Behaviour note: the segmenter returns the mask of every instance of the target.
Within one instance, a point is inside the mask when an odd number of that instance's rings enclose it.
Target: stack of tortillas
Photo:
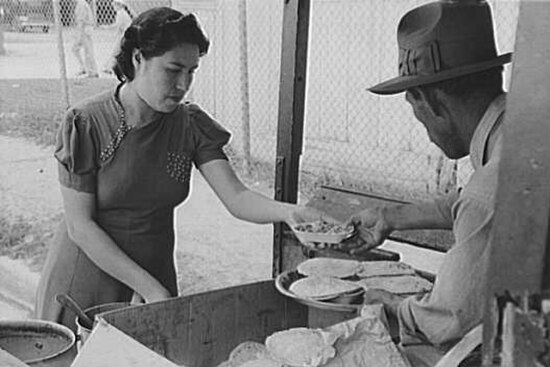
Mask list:
[[[385,276],[415,275],[415,270],[409,265],[402,262],[394,261],[368,261],[364,262],[361,262],[359,268],[357,272],[357,277],[363,278]]]
[[[396,294],[406,295],[430,291],[432,287],[432,283],[416,274],[415,270],[409,265],[402,262],[390,261],[370,261],[368,262],[362,262],[357,275],[360,279],[358,282],[366,289],[381,289]]]
[[[217,366],[220,367],[282,367],[281,363],[275,360],[268,351],[264,344],[259,343],[257,342],[247,341],[238,345],[231,353],[228,360]]]
[[[400,276],[387,276],[364,278],[358,281],[365,289],[381,289],[396,294],[406,295],[409,294],[413,294],[430,291],[432,288],[432,283],[421,277],[414,275],[402,275]]]
[[[314,258],[305,261],[298,265],[297,270],[300,274],[307,276],[294,282],[290,285],[289,290],[300,297],[318,300],[324,300],[332,298],[361,289],[361,285],[354,282],[342,279],[353,276],[357,273],[360,264],[358,261],[329,258]]]
[[[300,274],[307,276],[321,276],[339,278],[347,278],[356,275],[360,268],[360,261],[331,258],[323,258],[314,258],[306,260],[298,265],[297,270]]]
[[[396,261],[371,261],[361,262],[354,260],[327,258],[313,258],[305,261],[298,265],[297,270],[304,277],[290,284],[289,290],[300,297],[318,300],[326,300],[357,291],[362,288],[367,289],[382,289],[392,293],[405,295],[431,291],[432,283],[416,274],[415,270],[410,265]]]
[[[333,346],[335,338],[330,334],[319,329],[312,329],[300,327],[286,330],[274,333],[265,340],[265,345],[255,342],[248,341],[240,344],[231,352],[229,359],[217,367],[316,367],[324,364],[336,355],[336,350]]]
[[[289,290],[298,296],[304,298],[309,298],[319,300],[324,300],[334,298],[340,295],[352,292],[361,289],[362,285],[357,283],[336,278],[328,277],[313,276],[311,277],[305,277],[294,282],[290,285]]]
[[[334,340],[330,340],[329,334],[318,329],[298,328],[277,332],[268,337],[265,342],[267,349],[276,360],[287,366],[306,367],[315,367],[324,364],[336,355],[336,350],[333,346]]]

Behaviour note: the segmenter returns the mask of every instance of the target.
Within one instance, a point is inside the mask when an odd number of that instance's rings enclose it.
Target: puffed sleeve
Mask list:
[[[64,186],[83,192],[94,193],[96,186],[96,152],[91,124],[87,120],[82,114],[74,110],[69,110],[65,116],[65,120],[58,131],[54,156],[58,161],[58,174],[60,183]]]
[[[197,167],[203,164],[216,159],[228,159],[224,152],[223,148],[229,141],[231,134],[196,104],[189,104],[188,107],[191,125],[194,131],[194,141],[195,145],[194,162]]]

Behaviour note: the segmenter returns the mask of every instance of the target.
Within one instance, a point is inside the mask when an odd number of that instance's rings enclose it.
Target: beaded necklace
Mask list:
[[[132,126],[127,125],[125,114],[125,111],[120,100],[119,92],[123,84],[120,84],[116,89],[114,97],[118,108],[119,115],[120,125],[116,131],[113,138],[104,150],[100,153],[100,160],[105,161],[108,159],[113,156],[113,155],[120,145],[123,139],[126,135],[132,128]]]

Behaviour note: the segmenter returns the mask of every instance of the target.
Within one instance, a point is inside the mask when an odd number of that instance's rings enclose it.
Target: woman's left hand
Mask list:
[[[301,205],[294,205],[291,211],[290,216],[286,221],[287,225],[294,226],[299,223],[308,222],[312,222],[322,220],[331,223],[339,223],[338,221],[331,217],[327,214],[319,210],[314,208]]]

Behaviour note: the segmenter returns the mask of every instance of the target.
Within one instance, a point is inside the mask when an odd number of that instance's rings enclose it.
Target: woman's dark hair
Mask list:
[[[137,16],[126,30],[121,41],[120,50],[115,59],[114,71],[119,81],[129,81],[133,80],[135,72],[132,60],[133,50],[139,50],[145,59],[160,56],[166,52],[183,43],[198,45],[200,57],[208,52],[210,42],[203,31],[194,14],[185,14],[167,7],[156,7],[148,10]]]

